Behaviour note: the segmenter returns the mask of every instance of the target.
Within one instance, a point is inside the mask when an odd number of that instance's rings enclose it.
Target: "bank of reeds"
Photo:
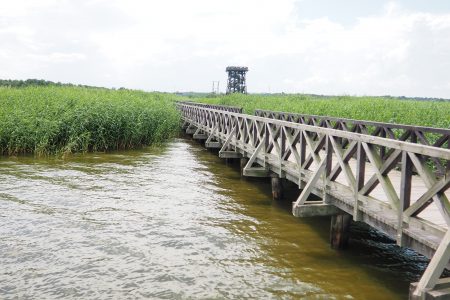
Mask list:
[[[0,87],[0,155],[14,155],[32,153],[37,155],[64,154],[76,152],[103,151],[134,148],[161,142],[178,134],[180,117],[173,102],[173,95],[124,90],[89,89],[77,87],[63,87],[50,86],[44,87],[9,88]]]
[[[293,112],[314,115],[330,116],[354,119],[425,126],[431,127],[450,128],[450,101],[436,101],[399,99],[387,97],[360,97],[346,96],[326,97],[306,95],[251,95],[233,94],[233,95],[204,98],[191,99],[191,101],[197,101],[214,104],[227,105],[242,107],[246,113],[253,114],[256,109],[260,109],[289,112]]]

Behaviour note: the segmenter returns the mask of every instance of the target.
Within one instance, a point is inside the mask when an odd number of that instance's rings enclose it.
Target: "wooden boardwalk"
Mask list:
[[[243,114],[241,109],[192,103],[178,103],[184,121],[183,128],[196,139],[205,140],[205,147],[220,149],[219,157],[240,159],[244,176],[272,177],[273,195],[278,195],[282,179],[296,183],[302,191],[299,197],[293,204],[293,214],[298,217],[307,217],[328,215],[333,216],[332,235],[335,230],[338,237],[345,236],[346,220],[362,221],[390,236],[397,241],[398,245],[411,248],[432,259],[419,283],[411,286],[411,299],[422,299],[426,296],[437,300],[439,294],[450,297],[450,279],[439,279],[450,258],[450,166],[450,130],[313,116],[262,111],[257,111],[255,116]],[[310,201],[311,192],[321,197],[322,201]]]

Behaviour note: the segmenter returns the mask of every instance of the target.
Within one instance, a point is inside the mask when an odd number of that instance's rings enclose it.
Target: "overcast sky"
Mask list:
[[[327,94],[374,95],[400,95],[450,98],[450,0],[276,0],[148,0],[144,1],[124,0],[0,0],[0,78],[22,79],[35,78],[108,87],[121,87],[165,91],[210,91],[213,80],[221,82],[221,92],[225,90],[227,65],[248,65],[248,92],[295,92]]]

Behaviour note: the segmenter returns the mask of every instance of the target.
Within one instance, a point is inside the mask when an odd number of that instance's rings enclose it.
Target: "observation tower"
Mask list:
[[[246,72],[248,71],[248,67],[229,66],[225,69],[228,74],[227,89],[226,94],[236,93],[240,93],[247,94],[246,77]]]

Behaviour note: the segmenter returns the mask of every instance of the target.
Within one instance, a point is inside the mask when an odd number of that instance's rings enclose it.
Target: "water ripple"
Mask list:
[[[310,299],[375,299],[370,296],[383,293],[390,299],[400,298],[397,286],[388,283],[399,274],[384,269],[374,270],[373,266],[363,267],[330,250],[323,236],[328,230],[323,221],[314,223],[300,222],[288,212],[272,204],[265,184],[242,181],[237,170],[224,165],[217,156],[190,142],[176,139],[164,149],[152,149],[117,153],[76,155],[65,160],[25,158],[0,159],[0,299],[126,299],[147,298],[170,299],[256,299],[295,299],[304,297]],[[387,280],[379,282],[373,279],[380,274],[387,275]],[[401,265],[394,259],[391,265],[397,268]],[[358,286],[365,287],[364,294]],[[378,252],[369,257],[376,257]]]

